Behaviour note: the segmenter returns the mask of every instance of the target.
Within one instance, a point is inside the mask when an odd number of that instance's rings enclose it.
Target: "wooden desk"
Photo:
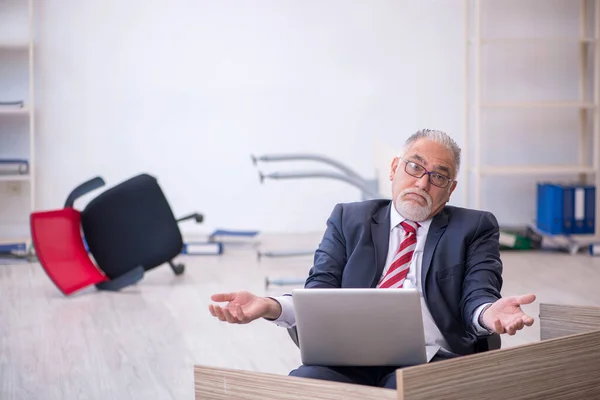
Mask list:
[[[539,342],[422,365],[397,370],[398,390],[393,390],[279,375],[204,366],[194,366],[196,400],[212,399],[261,400],[290,399],[358,400],[377,399],[422,400],[442,399],[447,400],[482,399],[495,400],[544,399],[576,400],[600,398],[600,307],[583,307],[562,305],[540,304],[540,318],[541,338]]]

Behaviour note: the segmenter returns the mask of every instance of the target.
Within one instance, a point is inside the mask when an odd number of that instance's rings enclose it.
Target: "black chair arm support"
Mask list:
[[[180,218],[176,220],[178,223],[183,221],[191,219],[195,219],[196,223],[201,223],[203,220],[203,215],[199,213],[193,213],[188,215],[187,215]]]
[[[476,353],[480,353],[486,351],[497,350],[501,348],[501,338],[499,334],[495,333],[485,337],[479,338],[475,345],[476,349]]]
[[[105,181],[100,177],[95,177],[81,184],[74,189],[69,195],[65,203],[64,208],[72,208],[74,204],[75,200],[92,191],[105,185]]]
[[[499,334],[492,334],[492,335],[485,337],[479,339],[476,343],[476,348],[475,352],[479,353],[492,350],[496,350],[501,348],[501,338]],[[299,347],[299,340],[297,332],[297,328],[295,327],[287,329],[289,335],[294,343]]]
[[[297,328],[295,326],[291,328],[288,328],[287,330],[289,335],[294,343],[299,347],[299,341],[297,332]]]
[[[145,269],[141,266],[139,266],[114,279],[104,282],[99,283],[95,285],[98,290],[113,291],[118,291],[122,289],[127,286],[134,285],[143,278]]]

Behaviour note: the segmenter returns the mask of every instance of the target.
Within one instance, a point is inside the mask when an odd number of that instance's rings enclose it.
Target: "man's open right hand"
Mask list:
[[[209,310],[212,315],[222,321],[237,324],[245,324],[253,321],[259,318],[276,319],[281,315],[281,305],[276,301],[269,298],[260,297],[246,291],[238,292],[213,294],[210,299],[215,302],[229,302],[224,306],[209,304]]]

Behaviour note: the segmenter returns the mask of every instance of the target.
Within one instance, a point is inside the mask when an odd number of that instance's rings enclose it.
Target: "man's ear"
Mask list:
[[[399,162],[399,158],[395,156],[391,163],[390,173],[389,178],[390,181],[393,181],[396,171],[398,167]]]
[[[459,182],[453,181],[450,187],[448,194],[448,201],[449,201],[452,194],[456,188],[458,183]]]

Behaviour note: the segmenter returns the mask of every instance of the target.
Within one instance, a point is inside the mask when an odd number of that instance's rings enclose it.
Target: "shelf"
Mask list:
[[[496,8],[488,9],[480,1],[468,2],[465,8],[465,21],[463,41],[465,45],[465,146],[468,159],[465,163],[468,176],[462,187],[467,208],[486,209],[484,202],[490,200],[511,219],[527,218],[528,210],[512,211],[484,190],[484,184],[499,180],[506,181],[517,194],[519,184],[511,185],[511,181],[527,178],[532,199],[525,199],[527,206],[535,209],[537,203],[533,194],[535,181],[543,180],[560,182],[567,181],[586,183],[597,187],[595,195],[595,235],[577,235],[562,238],[570,253],[575,254],[583,242],[600,240],[600,84],[600,0],[584,1],[567,1],[571,7],[556,14],[556,21],[537,18],[542,27],[549,28],[546,36],[540,29],[532,30],[519,37],[510,19],[495,13]],[[505,152],[494,166],[487,153],[495,149],[484,148],[485,137],[498,134],[488,129],[489,124],[503,123],[506,119],[512,136],[504,141],[517,140],[535,126],[546,132],[548,127],[553,135],[564,135],[564,141],[546,150],[533,143],[524,142],[522,150],[534,155],[540,152],[561,152],[561,146],[567,146],[577,154],[565,165],[548,160],[517,161],[511,152]],[[495,74],[504,62],[521,61],[530,54],[548,57],[545,63],[527,62],[521,63],[510,71],[531,79],[541,69],[550,74],[557,66],[560,71],[570,75],[569,79],[562,76],[546,84],[545,88],[533,81],[525,88],[517,81],[512,83],[502,74]],[[529,1],[515,2],[514,12],[533,9]],[[486,32],[487,25],[496,25],[505,27],[504,32]],[[547,118],[555,114],[563,119],[555,127]],[[504,93],[515,93],[501,96],[490,96],[490,86]],[[496,50],[501,51],[502,61],[494,57]],[[570,33],[561,29],[578,27]],[[487,118],[491,113],[503,119]],[[578,14],[577,22],[570,18]],[[521,224],[512,220],[509,224]]]
[[[30,179],[29,175],[21,174],[22,175],[17,174],[11,175],[4,175],[0,174],[0,182],[25,182],[30,180]]]
[[[0,95],[0,148],[3,154],[0,160],[0,193],[0,204],[3,208],[3,215],[0,219],[0,233],[6,240],[12,236],[30,236],[27,226],[28,215],[36,209],[35,202],[36,197],[35,170],[31,167],[35,159],[36,140],[34,119],[36,115],[35,99],[36,93],[34,82],[36,68],[34,53],[36,20],[33,0],[24,1],[0,1],[1,21],[9,23],[8,29],[2,29],[0,36],[0,88],[4,89]]]
[[[12,42],[4,41],[0,41],[0,50],[28,50],[29,48],[29,43],[27,42],[18,41]]]
[[[488,108],[565,108],[588,109],[593,109],[596,105],[591,102],[580,102],[574,101],[572,102],[485,102],[481,103],[481,107]]]
[[[0,107],[0,115],[28,115],[30,111],[29,107],[18,108]]]
[[[567,165],[563,166],[543,165],[538,166],[505,166],[483,167],[476,169],[470,169],[475,172],[478,172],[483,175],[496,175],[543,174],[576,174],[585,173],[592,174],[597,171],[593,167],[589,166]]]
[[[570,43],[591,44],[595,43],[597,39],[593,37],[520,37],[499,37],[495,38],[479,38],[479,44],[507,43],[520,43],[518,44],[545,42],[550,44],[563,43]],[[472,44],[477,44],[477,40],[474,38],[470,38],[469,41]]]

